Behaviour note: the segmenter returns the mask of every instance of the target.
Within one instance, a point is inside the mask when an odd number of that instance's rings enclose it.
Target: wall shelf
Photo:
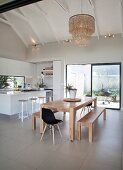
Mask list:
[[[49,76],[53,75],[53,70],[42,69],[44,70],[42,71],[45,76]]]

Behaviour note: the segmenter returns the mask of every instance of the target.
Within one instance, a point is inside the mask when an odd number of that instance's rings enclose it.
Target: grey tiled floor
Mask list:
[[[101,116],[94,126],[94,139],[93,143],[89,143],[88,140],[87,129],[83,127],[83,139],[80,141],[75,140],[74,142],[70,142],[68,136],[69,133],[68,128],[68,122],[69,116],[68,112],[63,118],[63,113],[56,115],[60,118],[64,119],[64,121],[60,126],[63,136],[62,140],[60,137],[58,131],[56,131],[55,136],[55,145],[52,144],[52,137],[48,130],[46,133],[42,142],[40,142],[39,126],[39,122],[36,130],[32,132],[31,125],[31,119],[24,120],[24,124],[18,121],[20,120],[0,118],[0,170],[105,170],[122,170],[123,142],[123,112],[111,110],[107,110],[107,120],[104,122]],[[80,114],[78,113],[77,119]]]

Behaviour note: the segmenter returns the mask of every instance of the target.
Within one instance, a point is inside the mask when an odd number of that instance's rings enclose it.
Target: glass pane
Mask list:
[[[93,96],[97,96],[98,100],[98,106],[103,106],[109,108],[120,108],[120,65],[118,64],[113,64],[115,65],[107,64],[109,65],[102,64],[104,65],[92,65],[92,91]]]
[[[25,83],[25,77],[23,76],[14,76],[0,75],[0,89],[4,88],[2,89],[6,88],[10,89],[17,88],[23,88]]]
[[[8,79],[9,86],[7,87],[12,88],[19,88],[17,87],[22,88],[24,87],[24,82],[25,84],[24,80],[25,80],[24,76],[10,76]]]

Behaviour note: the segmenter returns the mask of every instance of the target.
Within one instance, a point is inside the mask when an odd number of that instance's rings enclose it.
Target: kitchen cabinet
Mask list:
[[[50,90],[42,90],[40,91],[28,91],[30,92],[26,91],[25,92],[15,91],[6,91],[8,92],[4,91],[0,92],[0,114],[2,114],[9,115],[9,116],[17,114],[21,112],[21,106],[19,102],[19,100],[26,99],[28,99],[32,97],[37,97],[37,98],[41,96],[46,98],[46,102],[49,102],[47,101],[51,100],[52,96],[52,91]],[[31,104],[29,99],[28,101],[28,111],[30,114],[31,110]],[[36,104],[38,107],[37,109],[39,110],[39,105],[38,100],[36,100]]]

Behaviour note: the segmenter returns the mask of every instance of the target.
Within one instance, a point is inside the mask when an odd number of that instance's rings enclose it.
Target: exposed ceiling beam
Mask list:
[[[63,0],[61,0],[62,2],[63,3],[59,2],[59,0],[54,0],[54,2],[56,2],[66,13],[70,15],[69,9],[67,3]]]
[[[18,15],[20,17],[26,21],[30,26],[35,35],[36,38],[38,42],[36,43],[39,44],[39,43],[43,45],[45,44],[39,40],[41,39],[39,39],[34,25],[35,24],[31,24],[33,23],[31,22],[29,17],[27,17],[26,13],[24,9],[25,8],[19,8],[19,9],[23,15],[21,15],[21,14],[16,12]]]
[[[99,40],[99,38],[100,33],[99,28],[98,21],[96,11],[95,2],[93,0],[89,0],[90,3],[92,7],[94,13],[95,23],[96,28],[97,32],[97,36]]]
[[[57,42],[60,43],[60,42],[57,35],[55,27],[53,23],[49,17],[48,17],[47,13],[43,10],[42,9],[38,3],[37,2],[36,7],[38,8],[37,11],[39,8],[39,12],[41,12],[43,16],[44,16],[47,21],[47,23],[48,23],[50,27]]]
[[[41,43],[43,45],[45,44],[43,42],[40,42],[40,40],[39,40],[38,35],[36,34],[36,31],[34,31],[35,29],[34,26],[27,17],[25,17],[24,10],[21,8],[19,10],[21,11],[22,14],[19,13],[13,10],[12,11],[10,11],[14,15],[20,18],[26,22],[30,25],[31,29],[34,33],[38,41],[38,43]],[[22,14],[23,14],[23,15]]]
[[[24,38],[23,37],[13,24],[12,24],[7,15],[8,14],[3,13],[4,18],[10,23],[12,28],[16,34],[17,34],[20,39],[24,44],[27,48],[28,46],[28,45]]]
[[[8,12],[10,12],[10,13],[23,20],[26,22],[28,22],[27,18],[23,15],[18,12],[17,12],[14,10]]]
[[[120,0],[121,8],[121,21],[122,31],[121,35],[123,38],[123,1],[121,0]]]
[[[6,3],[5,3],[2,5],[0,5],[0,13],[2,13],[16,8],[27,5],[40,1],[43,1],[41,0],[10,0],[10,2]]]
[[[12,26],[12,25],[9,21],[2,18],[0,18],[0,22],[4,23],[10,26]]]

